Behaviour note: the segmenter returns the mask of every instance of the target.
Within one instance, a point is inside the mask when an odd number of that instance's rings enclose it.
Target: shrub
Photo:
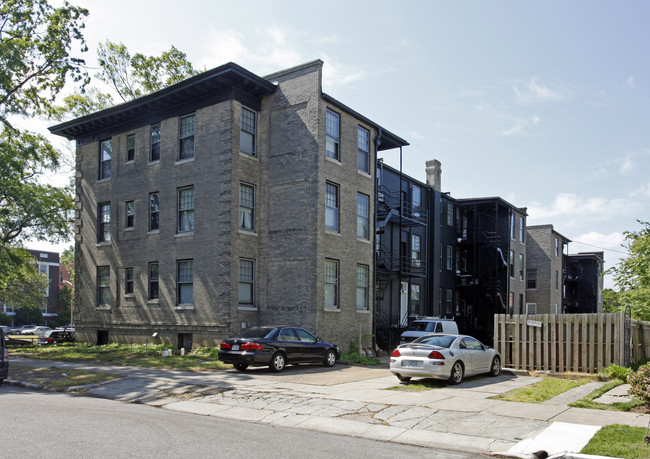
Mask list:
[[[194,349],[192,353],[192,354],[197,355],[208,357],[214,359],[218,359],[218,355],[220,348],[218,347],[199,347],[195,349]]]
[[[628,393],[640,398],[646,405],[650,406],[650,362],[640,367],[638,371],[628,376],[627,380],[631,387]]]
[[[628,376],[632,374],[632,370],[629,368],[620,366],[615,364],[612,364],[607,367],[599,371],[597,375],[597,379],[603,381],[613,379],[619,379],[625,382]]]

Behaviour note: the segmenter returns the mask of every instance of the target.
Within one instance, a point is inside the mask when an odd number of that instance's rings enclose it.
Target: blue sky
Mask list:
[[[569,252],[605,250],[606,267],[612,267],[622,254],[623,231],[641,229],[636,220],[649,220],[650,204],[650,52],[650,3],[639,1],[616,2],[590,1],[338,1],[179,1],[71,0],[91,10],[85,33],[91,51],[84,56],[89,65],[94,65],[97,44],[108,39],[125,44],[133,53],[157,54],[173,45],[185,52],[196,67],[209,69],[232,60],[260,76],[318,58],[324,61],[324,91],[410,142],[403,152],[403,172],[424,181],[425,160],[436,159],[442,161],[442,188],[458,198],[499,196],[519,207],[528,207],[528,224],[549,224],[572,241]],[[382,154],[387,163],[399,167],[398,152]]]

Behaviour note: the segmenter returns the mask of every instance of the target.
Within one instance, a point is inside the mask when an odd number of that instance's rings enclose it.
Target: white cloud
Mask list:
[[[515,120],[514,124],[515,125],[501,132],[501,136],[507,136],[520,135],[529,134],[530,132],[529,128],[535,126],[539,124],[540,120],[539,116],[535,115],[528,119],[519,119]]]
[[[240,32],[230,29],[227,30],[212,30],[208,32],[208,37],[206,41],[209,51],[205,52],[205,57],[199,63],[199,68],[204,67],[210,69],[228,62],[240,62],[242,57],[246,56],[249,52],[247,48],[244,44],[244,35]]]
[[[550,205],[545,205],[538,202],[534,202],[528,206],[528,213],[531,220],[543,222],[560,217],[583,218],[590,217],[596,220],[606,220],[616,216],[634,216],[637,211],[642,207],[641,203],[629,199],[594,197],[586,197],[570,193],[561,193],[556,195],[553,201]]]
[[[311,40],[311,43],[317,46],[324,46],[329,45],[338,44],[340,40],[338,35],[334,34],[330,35],[320,36]]]
[[[553,89],[548,86],[538,82],[536,77],[532,77],[529,82],[519,82],[515,83],[514,88],[517,103],[521,103],[521,104],[538,102],[555,101],[564,99],[565,97],[561,89]]]
[[[368,74],[367,72],[347,65],[340,62],[338,58],[331,56],[324,55],[321,59],[324,61],[323,74],[323,83],[326,88],[331,88],[352,85],[367,78]]]
[[[650,183],[641,186],[632,192],[630,194],[631,197],[641,197],[650,199]]]
[[[624,158],[620,159],[620,166],[619,171],[622,175],[626,175],[635,170],[635,163],[632,158],[631,155],[626,155]]]
[[[627,89],[635,89],[635,77],[634,75],[630,75],[625,81],[623,86]]]

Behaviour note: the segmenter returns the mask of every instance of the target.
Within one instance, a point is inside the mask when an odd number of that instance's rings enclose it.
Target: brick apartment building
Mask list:
[[[322,61],[315,61],[261,78],[232,62],[145,97],[49,128],[51,132],[76,141],[76,196],[75,325],[80,339],[99,343],[156,338],[183,347],[214,344],[251,326],[272,323],[298,324],[344,347],[359,334],[372,333],[374,294],[374,221],[375,165],[377,151],[402,147],[408,143],[322,91]]]

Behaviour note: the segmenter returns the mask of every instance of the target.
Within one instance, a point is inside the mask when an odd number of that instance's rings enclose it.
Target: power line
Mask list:
[[[594,245],[578,241],[572,240],[572,243],[575,243],[584,245],[609,251],[619,253],[626,255],[629,253],[618,250],[612,249]]]

